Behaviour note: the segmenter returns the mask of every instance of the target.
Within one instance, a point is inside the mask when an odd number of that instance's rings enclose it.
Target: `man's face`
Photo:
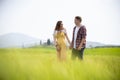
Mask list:
[[[80,21],[75,18],[74,21],[74,22],[76,25],[80,24]]]

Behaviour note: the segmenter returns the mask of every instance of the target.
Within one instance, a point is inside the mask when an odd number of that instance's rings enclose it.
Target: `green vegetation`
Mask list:
[[[72,61],[70,58],[71,52],[69,49],[67,55],[68,53],[67,61],[63,62],[61,62],[57,61],[55,48],[51,47],[38,47],[34,48],[16,49],[0,49],[0,80],[120,80],[120,48],[99,48],[87,49],[85,50],[84,59],[83,61],[76,60]]]

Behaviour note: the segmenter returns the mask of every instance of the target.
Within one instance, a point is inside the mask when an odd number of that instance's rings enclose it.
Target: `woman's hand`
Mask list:
[[[54,46],[56,47],[57,46],[57,42],[54,42]]]
[[[56,50],[59,51],[61,50],[61,47],[58,45],[56,45]]]

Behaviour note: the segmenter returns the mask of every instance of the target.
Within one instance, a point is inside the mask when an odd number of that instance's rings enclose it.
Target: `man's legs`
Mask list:
[[[76,57],[78,57],[79,51],[73,48],[72,50],[72,54],[71,57],[73,61],[74,59],[75,61]]]
[[[80,60],[83,60],[84,49],[86,48],[82,48],[79,52],[78,57]]]

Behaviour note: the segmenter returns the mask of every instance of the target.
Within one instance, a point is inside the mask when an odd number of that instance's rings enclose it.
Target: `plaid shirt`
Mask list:
[[[76,48],[78,48],[81,42],[82,38],[85,38],[85,40],[82,46],[83,47],[87,46],[86,45],[86,37],[87,33],[86,35],[86,30],[85,26],[81,26],[79,30],[78,31],[76,41]],[[74,44],[74,37],[76,26],[73,28],[73,32],[72,43],[72,48]]]

